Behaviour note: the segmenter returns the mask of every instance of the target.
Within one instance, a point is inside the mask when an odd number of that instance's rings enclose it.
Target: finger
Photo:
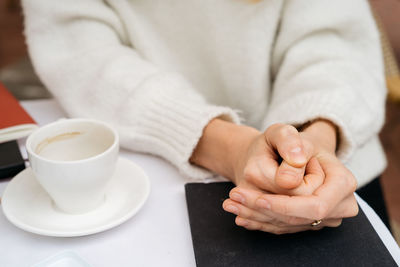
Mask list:
[[[305,174],[302,185],[292,190],[289,190],[286,195],[311,195],[324,183],[325,175],[318,161],[315,157],[312,157],[309,161],[306,166]]]
[[[293,189],[285,189],[278,186],[274,183],[274,178],[276,171],[278,168],[276,161],[267,158],[254,161],[247,166],[245,170],[245,181],[238,185],[240,187],[249,188],[257,190],[257,188],[267,191],[279,194],[292,195],[310,195],[314,193],[314,191],[322,185],[324,181],[325,175],[318,161],[315,157],[312,157],[306,166],[305,175],[300,186]]]
[[[305,167],[297,168],[292,166],[285,161],[282,161],[282,162],[278,168],[275,178],[275,181],[276,185],[284,189],[293,189],[297,187],[302,183],[305,170]]]
[[[223,203],[223,206],[222,204],[224,210],[231,213],[246,219],[263,222],[269,222],[274,221],[272,217],[249,208],[237,202],[230,199],[226,199]]]
[[[295,167],[290,164],[284,159],[278,168],[275,178],[275,183],[280,187],[286,189],[293,189],[301,185],[305,172],[307,165],[300,167]],[[311,159],[313,152],[312,145],[308,142],[303,142],[304,151],[307,162]]]
[[[257,206],[262,209],[287,216],[291,216],[295,217],[306,218],[313,220],[317,220],[325,218],[320,210],[321,210],[320,205],[321,202],[319,198],[313,195],[309,196],[293,196],[281,195],[263,194],[256,202]]]
[[[230,199],[226,199],[223,204],[223,209],[228,212],[232,213],[241,217],[242,218],[262,222],[267,222],[278,226],[289,225],[309,225],[314,221],[301,218],[292,217],[284,216],[279,214],[275,214],[271,212],[267,212],[263,213],[256,210],[251,209],[237,202]]]
[[[341,225],[342,221],[341,219],[327,220],[316,226],[311,226],[311,224],[306,225],[294,226],[277,226],[269,223],[265,223],[251,220],[247,219],[237,216],[234,222],[239,226],[241,226],[249,230],[257,230],[271,233],[280,235],[281,234],[295,233],[298,232],[310,230],[319,230],[325,227],[337,227]]]
[[[322,169],[326,175],[324,184],[316,190],[312,196],[287,196],[266,194],[262,196],[263,202],[259,201],[258,203],[264,203],[264,208],[269,209],[274,212],[288,216],[299,217],[313,219],[323,219],[342,201],[356,189],[356,183],[354,177],[333,155],[332,158],[321,158],[320,161]]]
[[[351,194],[343,201],[339,204],[337,208],[336,208],[329,214],[329,218],[344,218],[353,217],[357,215],[359,211],[359,207],[355,197],[354,194]]]
[[[322,226],[329,227],[339,227],[342,223],[342,219],[327,219],[329,220],[324,220],[324,221],[320,223],[324,225]]]
[[[265,132],[265,136],[267,144],[274,148],[285,161],[290,165],[294,167],[303,167],[307,162],[306,156],[303,143],[299,133],[296,128],[290,125],[280,124],[274,124],[268,128]]]
[[[241,184],[245,184],[252,185],[257,188],[268,191],[275,191],[277,187],[274,181],[275,174],[278,167],[278,163],[273,159],[266,157],[257,157],[247,164],[243,172],[244,179],[242,179]]]
[[[270,211],[287,216],[299,217],[314,220],[324,219],[328,214],[328,208],[326,204],[318,197],[314,195],[308,196],[295,196],[277,195],[265,194],[256,201],[259,208],[263,208]]]
[[[263,192],[259,190],[252,189],[248,188],[236,187],[230,191],[229,196],[231,199],[252,209],[258,209],[258,207],[255,203],[257,199],[263,195]]]
[[[237,216],[235,220],[235,223],[239,226],[241,226],[249,230],[257,230],[270,233],[279,235],[283,234],[294,233],[303,231],[310,230],[311,226],[310,225],[294,226],[278,226],[268,223],[264,223],[250,220]],[[319,230],[323,226],[318,226]]]
[[[306,166],[306,171],[305,169],[306,175],[314,175],[324,178],[325,178],[325,174],[322,168],[322,167],[317,159],[318,158],[312,157]],[[305,183],[313,183],[313,181],[307,179],[307,176],[306,176],[304,180],[305,180]]]
[[[329,212],[329,207],[335,207],[341,202],[349,196],[353,195],[353,194],[357,187],[357,182],[355,178],[351,172],[334,156],[329,155],[327,156],[323,156],[319,158],[319,161],[323,170],[325,174],[325,181],[323,185],[315,191],[315,195],[320,197],[327,207]]]
[[[242,188],[236,187],[229,192],[230,199],[234,202],[229,202],[230,204],[234,204],[237,209],[238,215],[245,218],[256,219],[249,216],[257,216],[250,213],[255,212],[260,213],[266,216],[265,218],[269,218],[268,221],[277,225],[281,225],[282,223],[292,225],[302,225],[311,224],[314,219],[309,219],[301,218],[293,216],[287,216],[263,209],[260,209],[256,202],[264,193],[260,191],[252,189],[246,188]],[[261,218],[260,221],[264,221]]]

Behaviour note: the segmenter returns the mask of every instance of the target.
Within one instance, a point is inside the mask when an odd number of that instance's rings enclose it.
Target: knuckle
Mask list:
[[[273,225],[277,226],[278,227],[285,227],[289,225],[287,222],[275,219],[273,223]]]
[[[351,213],[350,212],[350,217],[353,217],[358,215],[359,211],[359,207],[356,201],[354,199],[355,203],[353,203],[353,207]]]
[[[243,176],[244,180],[252,183],[253,182],[257,180],[257,172],[254,166],[249,165],[245,167],[243,171]]]
[[[345,188],[349,187],[348,186],[349,179],[347,173],[343,171],[342,171],[337,174],[338,178],[337,181],[339,186],[344,189]]]
[[[339,184],[343,189],[347,189],[353,192],[357,189],[357,180],[356,180],[354,175],[348,170],[346,169],[338,173],[338,180],[340,184]]]
[[[317,218],[318,219],[322,219],[326,217],[328,213],[329,210],[328,205],[325,201],[319,200],[318,199],[315,203],[315,210]]]
[[[288,204],[285,202],[282,204],[282,214],[286,216],[288,216],[289,210]]]
[[[303,178],[302,175],[303,177],[302,169],[297,169],[289,167],[285,167],[287,168],[282,168],[278,169],[278,171],[277,176],[290,178],[291,179],[295,179],[295,181],[296,181],[301,178]]]
[[[357,181],[352,173],[351,172],[348,176],[348,186],[351,190],[351,192],[357,191],[356,190],[358,185]]]
[[[244,170],[243,175],[243,179],[246,181],[250,182],[254,180],[254,170],[253,172],[250,168],[246,167]]]
[[[245,208],[241,209],[243,208],[238,207],[238,210],[237,215],[243,218],[249,219],[253,219],[254,217],[254,212],[250,211]]]
[[[271,221],[270,219],[269,224],[273,225],[275,227],[279,227],[286,226],[288,225],[286,221],[280,220],[276,218],[271,218]]]
[[[282,137],[286,137],[290,135],[296,134],[297,133],[297,129],[294,126],[290,125],[284,125],[278,129],[278,134]]]
[[[293,226],[298,224],[298,221],[296,217],[290,216],[288,217],[287,218],[286,223]]]
[[[303,138],[302,140],[305,151],[306,151],[310,154],[313,154],[314,150],[314,145],[310,140],[306,139]]]
[[[268,134],[266,135],[270,134],[275,131],[281,128],[284,124],[280,123],[275,123],[273,124],[266,129],[265,134]]]

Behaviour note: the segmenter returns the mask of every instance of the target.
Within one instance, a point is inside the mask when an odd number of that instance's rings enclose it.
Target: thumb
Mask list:
[[[286,189],[293,189],[298,187],[302,184],[305,173],[306,168],[307,164],[299,167],[294,166],[290,164],[285,160],[283,160],[276,172],[275,178],[275,182],[277,186]],[[313,153],[313,146],[311,143],[304,140],[303,145],[304,157],[308,163],[312,157]]]
[[[265,133],[265,138],[268,145],[278,152],[279,156],[288,164],[294,167],[304,167],[308,161],[303,142],[299,132],[298,132],[296,128],[290,125],[282,124],[274,124],[267,129]]]
[[[275,177],[275,182],[277,186],[282,188],[285,189],[293,189],[298,187],[302,184],[304,175],[305,173],[305,166],[301,167],[294,167],[289,164],[285,161],[282,161],[282,162],[278,168]]]

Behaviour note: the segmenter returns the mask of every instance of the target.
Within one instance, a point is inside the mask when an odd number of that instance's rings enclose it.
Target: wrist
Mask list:
[[[190,162],[199,166],[203,167],[219,174],[233,180],[236,166],[240,160],[240,156],[244,153],[251,142],[256,135],[259,135],[259,131],[253,128],[241,125],[239,125],[219,119],[214,119],[206,126],[200,139],[190,159]]]
[[[301,131],[308,135],[313,142],[317,150],[322,150],[331,153],[335,154],[337,148],[338,140],[338,130],[336,125],[329,121],[324,119],[317,119],[304,127]]]

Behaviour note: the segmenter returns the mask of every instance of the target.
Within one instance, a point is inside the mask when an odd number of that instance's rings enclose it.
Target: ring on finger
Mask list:
[[[312,225],[310,226],[314,227],[319,225],[320,223],[321,225],[322,220],[316,220],[310,224]]]

